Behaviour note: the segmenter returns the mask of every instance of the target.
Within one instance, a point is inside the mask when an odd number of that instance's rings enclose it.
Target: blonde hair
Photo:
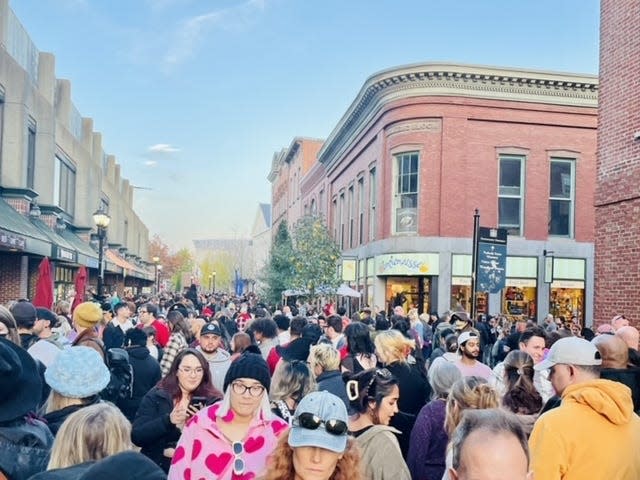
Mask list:
[[[291,398],[297,403],[306,395],[311,392],[316,390],[316,384],[309,367],[306,363],[299,360],[282,361],[275,370],[272,378],[269,396],[272,401],[285,400]]]
[[[376,352],[380,360],[385,364],[389,364],[397,362],[407,362],[407,358],[409,351],[415,349],[415,342],[405,337],[398,330],[389,330],[379,332],[374,341],[376,348]]]
[[[74,405],[81,405],[85,403],[84,399],[73,398],[67,397],[51,389],[50,393],[44,405],[44,412],[48,414],[49,413],[61,410],[69,406]]]
[[[330,344],[319,344],[311,347],[310,352],[309,361],[312,372],[316,366],[321,367],[323,371],[331,371],[338,370],[340,366],[340,352]]]
[[[70,415],[63,423],[55,438],[52,448],[47,470],[59,468],[64,468],[90,461],[96,461],[111,455],[132,449],[131,438],[131,424],[117,407],[107,402],[84,407]]]
[[[412,326],[419,322],[420,320],[418,312],[419,311],[415,308],[411,308],[413,309],[410,309],[407,316]]]
[[[499,405],[499,398],[496,390],[489,385],[486,379],[476,376],[468,376],[456,381],[452,386],[447,399],[446,408],[445,429],[450,439],[457,426],[460,422],[463,411],[467,409],[482,409],[497,408]]]

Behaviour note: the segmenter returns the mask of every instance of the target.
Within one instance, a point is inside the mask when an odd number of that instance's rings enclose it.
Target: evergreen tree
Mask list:
[[[265,268],[263,280],[266,288],[264,294],[267,300],[273,304],[281,303],[283,291],[292,287],[292,280],[294,272],[293,259],[294,255],[291,238],[286,221],[282,221],[279,225],[271,248],[269,260]]]
[[[335,289],[339,284],[337,276],[337,263],[340,256],[340,249],[331,237],[322,217],[307,215],[296,224],[294,231],[294,273],[291,283],[291,287],[298,290],[308,291],[310,297],[314,299],[318,292],[318,288],[329,289]]]

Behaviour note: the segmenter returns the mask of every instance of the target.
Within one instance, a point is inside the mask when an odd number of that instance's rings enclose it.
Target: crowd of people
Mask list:
[[[549,315],[540,326],[531,321],[509,322],[503,317],[471,319],[464,311],[446,312],[441,316],[395,307],[390,315],[365,307],[351,315],[329,303],[318,309],[306,304],[269,307],[254,296],[241,298],[220,294],[205,295],[193,288],[181,295],[121,299],[115,296],[79,303],[73,310],[63,301],[52,310],[34,307],[27,299],[0,306],[0,480],[49,480],[118,478],[163,479],[420,480],[516,480],[639,479],[640,411],[639,331],[619,314],[593,331]]]

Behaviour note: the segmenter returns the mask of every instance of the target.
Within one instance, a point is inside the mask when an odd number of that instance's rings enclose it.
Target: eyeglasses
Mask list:
[[[235,442],[232,444],[233,452],[235,457],[233,465],[233,471],[234,475],[241,475],[244,473],[245,465],[244,460],[239,456],[244,453],[243,444],[240,442]]]
[[[316,430],[322,425],[327,432],[327,433],[338,436],[346,434],[348,427],[346,422],[336,419],[323,420],[319,417],[309,412],[303,412],[294,420],[293,424],[308,430]]]
[[[201,367],[192,368],[190,367],[180,367],[177,369],[186,375],[201,375],[204,373],[204,369]]]
[[[264,392],[265,388],[261,385],[257,385],[247,386],[239,382],[233,382],[232,385],[233,392],[239,395],[242,395],[248,391],[252,397],[256,397],[260,396]]]

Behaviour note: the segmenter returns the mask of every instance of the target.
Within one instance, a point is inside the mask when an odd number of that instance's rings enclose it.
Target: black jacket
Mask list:
[[[90,461],[76,465],[74,465],[69,467],[45,471],[33,476],[28,480],[76,480],[92,466],[96,462]]]
[[[346,392],[346,386],[343,380],[341,372],[337,370],[333,371],[326,371],[317,377],[317,391],[327,391],[341,398],[348,410],[350,410],[348,398]]]
[[[92,405],[99,402],[100,398],[97,395],[85,404],[81,404],[71,405],[56,411],[50,412],[44,415],[44,419],[48,426],[51,432],[55,437],[63,422],[73,413],[88,405]]]
[[[104,329],[102,339],[105,347],[105,351],[111,348],[123,348],[125,338],[125,334],[121,327],[113,325],[114,324],[110,322]]]
[[[175,448],[182,432],[175,425],[170,422],[170,414],[174,407],[173,402],[168,393],[158,387],[154,387],[143,397],[134,420],[132,428],[132,441],[141,448],[141,452],[161,467],[164,471],[168,472],[171,459],[164,456],[163,451],[167,448]]]
[[[408,452],[410,436],[417,414],[426,403],[430,396],[431,390],[425,374],[420,369],[419,365],[400,362],[395,362],[386,367],[396,378],[398,381],[400,396],[398,403],[399,412],[391,419],[390,425],[403,433],[397,436],[404,459]]]
[[[39,420],[33,419],[27,420],[20,419],[15,421],[0,424],[0,470],[11,480],[26,480],[35,474],[46,470],[50,451],[53,441],[53,437],[45,424]]]
[[[123,400],[118,404],[125,416],[133,423],[136,413],[143,398],[161,379],[161,370],[158,361],[151,357],[147,346],[135,346],[126,349],[129,355],[129,361],[133,371],[133,380],[132,397]]]

